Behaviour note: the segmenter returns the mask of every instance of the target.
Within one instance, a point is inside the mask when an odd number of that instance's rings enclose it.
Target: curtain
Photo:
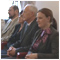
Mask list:
[[[34,1],[20,1],[21,6],[21,10],[23,10],[24,6],[28,4],[33,4],[34,6],[36,2]]]

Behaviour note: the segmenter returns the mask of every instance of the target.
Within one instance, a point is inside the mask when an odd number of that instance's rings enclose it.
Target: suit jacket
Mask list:
[[[27,24],[25,24],[21,33],[22,33],[21,37],[22,35],[21,39],[22,40],[20,40],[11,46],[17,47],[16,48],[16,52],[22,52],[20,51],[24,52],[22,51],[28,51],[29,47],[27,50],[27,46],[28,48],[30,44],[31,46],[33,35],[34,37],[35,32],[39,29],[38,25],[36,21],[36,18],[30,25],[24,35],[23,31],[24,32],[25,25]]]
[[[18,18],[19,17],[15,18],[13,22],[10,24],[11,23],[7,23],[1,34],[2,39],[0,40],[4,41],[8,41],[13,32],[15,28],[15,25],[18,24]],[[9,24],[10,26],[11,27],[8,26]]]
[[[53,59],[54,57],[54,59],[59,57],[59,35],[57,31],[52,27],[50,27],[52,32],[48,37],[46,41],[44,42],[46,43],[41,42],[38,47],[37,50],[37,51],[32,50],[34,49],[30,50],[34,53],[38,53],[38,58],[42,59],[46,59],[44,58],[49,59]],[[37,40],[41,33],[40,28],[36,33],[33,39],[34,42],[35,38]]]
[[[19,33],[19,30],[21,26],[22,25],[18,24],[15,26],[15,29],[8,41],[7,45],[8,47],[12,44],[19,40],[20,38],[20,34],[21,30]]]
[[[1,33],[5,25],[5,20],[1,19]]]

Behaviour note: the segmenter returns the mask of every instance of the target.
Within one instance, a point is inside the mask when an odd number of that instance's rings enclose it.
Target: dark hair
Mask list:
[[[57,23],[54,17],[53,18],[53,14],[51,10],[47,8],[43,8],[38,11],[39,12],[43,12],[41,13],[45,14],[46,17],[50,16],[51,20],[50,18],[50,22],[52,22],[51,26],[52,25],[57,31]]]
[[[19,9],[18,6],[14,5],[13,8],[14,10],[18,10],[19,13]]]
[[[51,19],[50,20],[51,23],[53,19],[53,14],[51,10],[47,8],[43,8],[38,11],[39,12],[43,12],[41,13],[45,14],[46,17],[50,16]]]
[[[55,18],[53,18],[52,22],[52,26],[57,30],[57,23]]]
[[[20,16],[23,12],[23,11],[22,9],[20,13],[19,11],[19,18]]]
[[[22,11],[18,14],[22,14],[23,12],[23,10],[20,10]]]

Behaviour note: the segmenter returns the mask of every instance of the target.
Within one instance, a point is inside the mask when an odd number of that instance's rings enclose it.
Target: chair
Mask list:
[[[7,46],[7,41],[5,42],[1,42],[1,51],[3,49],[6,44]]]
[[[27,53],[28,52],[18,52],[17,55],[17,59],[23,59]]]
[[[28,52],[18,52],[17,55],[16,59],[23,59],[27,53]],[[6,44],[7,46],[7,41],[5,42],[1,42],[1,51],[3,49]]]

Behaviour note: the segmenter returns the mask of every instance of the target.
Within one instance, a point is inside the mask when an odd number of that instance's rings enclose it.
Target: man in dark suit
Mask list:
[[[25,24],[22,30],[21,34],[20,38],[21,36],[21,39],[12,45],[10,47],[7,52],[7,55],[10,56],[15,56],[17,52],[27,52],[32,42],[32,39],[36,31],[39,29],[37,24],[36,19],[37,8],[35,6],[28,4],[30,5],[26,5],[23,12],[23,17],[24,21],[28,22],[26,23]]]

